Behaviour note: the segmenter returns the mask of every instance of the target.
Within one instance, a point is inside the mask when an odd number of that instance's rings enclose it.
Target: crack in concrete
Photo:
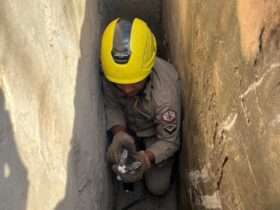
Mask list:
[[[269,70],[266,71],[261,77],[261,78],[254,82],[250,85],[249,86],[239,97],[241,100],[241,107],[245,117],[248,126],[250,123],[249,114],[247,106],[245,104],[245,99],[244,99],[247,95],[253,91],[257,94],[256,91],[257,91],[257,87],[261,85],[266,77],[272,72],[280,68],[280,63],[273,63],[272,65],[271,63]],[[256,99],[257,101],[257,103],[259,103],[258,99]]]
[[[248,155],[248,152],[245,145],[242,140],[240,141],[244,154],[244,155],[246,159],[246,161],[248,165],[249,170],[253,179],[255,185],[258,186],[257,183],[257,182],[253,169],[251,162]]]
[[[265,29],[264,25],[261,29],[259,36],[258,51],[255,57],[254,61],[254,65],[256,66],[258,61],[259,56],[261,53],[263,49],[263,36]]]
[[[238,115],[237,113],[233,114],[235,113],[231,113],[226,119],[224,122],[222,122],[220,127],[218,131],[218,137],[222,137],[224,133],[224,131],[230,131],[233,127],[236,122]]]
[[[244,98],[241,98],[241,107],[244,114],[244,115],[247,125],[250,125],[249,113],[246,104],[245,106]]]
[[[81,184],[80,185],[78,189],[79,194],[80,193],[84,191],[87,187],[88,186],[92,183],[92,180],[91,179],[87,179]]]
[[[225,134],[226,130],[228,132],[232,129],[236,122],[238,115],[237,113],[232,113],[225,119],[227,120],[223,121],[218,127],[218,123],[216,123],[216,128],[214,132],[214,142],[218,142],[220,145],[225,138]]]
[[[217,188],[219,191],[220,188],[224,173],[224,168],[229,159],[227,155],[224,159],[224,160],[221,167],[219,178],[217,184]]]
[[[270,68],[264,73],[260,79],[252,83],[243,94],[240,95],[240,97],[241,99],[248,95],[250,92],[255,91],[256,91],[257,87],[261,85],[267,75],[274,71],[275,69],[280,68],[280,63],[273,63],[275,64],[271,64]]]

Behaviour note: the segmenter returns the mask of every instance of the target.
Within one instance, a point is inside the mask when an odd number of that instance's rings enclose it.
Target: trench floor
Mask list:
[[[170,189],[167,194],[161,197],[153,196],[148,193],[144,186],[143,182],[141,182],[134,184],[134,191],[130,192],[126,192],[124,191],[122,183],[118,182],[114,182],[115,188],[115,206],[114,210],[177,210],[178,208],[177,200],[176,183],[173,183]],[[141,201],[130,208],[124,209],[129,204],[136,200],[139,200],[139,198],[144,198],[143,200],[141,199]]]

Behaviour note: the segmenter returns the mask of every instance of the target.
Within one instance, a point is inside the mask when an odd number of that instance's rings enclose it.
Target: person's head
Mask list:
[[[137,94],[140,90],[144,88],[146,78],[150,75],[153,66],[155,62],[157,49],[155,36],[147,25],[143,20],[136,18],[130,21],[118,18],[108,24],[103,34],[101,44],[101,65],[106,79],[113,83],[127,95],[132,96]]]
[[[136,96],[139,92],[143,90],[145,86],[146,79],[145,79],[141,81],[136,83],[130,84],[115,84],[115,85],[121,92],[127,96],[131,97]]]

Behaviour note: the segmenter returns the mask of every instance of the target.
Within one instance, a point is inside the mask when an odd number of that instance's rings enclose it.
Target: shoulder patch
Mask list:
[[[176,119],[176,112],[172,110],[168,110],[166,111],[163,113],[162,113],[161,117],[162,121],[169,123],[174,122]]]
[[[168,126],[164,127],[164,131],[168,133],[169,135],[173,134],[176,130],[177,127],[176,124],[169,124]]]

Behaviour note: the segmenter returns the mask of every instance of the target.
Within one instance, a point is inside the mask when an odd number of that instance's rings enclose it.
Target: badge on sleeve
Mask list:
[[[171,123],[175,121],[176,121],[176,112],[172,110],[167,110],[167,111],[163,113],[161,119],[162,117],[162,121],[169,123]]]
[[[165,128],[164,126],[164,131],[168,133],[169,135],[173,134],[176,130],[177,126],[176,124],[171,124],[167,125]]]

